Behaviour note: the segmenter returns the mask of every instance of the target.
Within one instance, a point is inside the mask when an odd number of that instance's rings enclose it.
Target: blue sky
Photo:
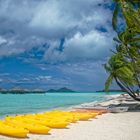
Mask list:
[[[111,1],[103,0],[48,0],[0,0],[0,87],[8,88],[19,87],[32,89],[37,88],[47,89],[54,88],[67,87],[79,91],[93,91],[103,89],[105,80],[107,76],[102,66],[111,54],[110,49],[114,49],[115,44],[112,40],[115,35],[111,25],[112,11],[113,7]]]

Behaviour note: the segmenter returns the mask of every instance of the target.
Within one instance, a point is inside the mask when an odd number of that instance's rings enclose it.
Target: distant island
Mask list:
[[[3,94],[26,94],[35,93],[39,94],[46,93],[51,93],[60,92],[58,93],[63,92],[76,92],[72,90],[65,87],[58,89],[51,89],[47,90],[37,89],[33,90],[18,88],[14,88],[9,90],[0,88],[0,93]]]
[[[32,90],[19,88],[7,89],[9,90],[0,88],[0,93],[3,94],[20,94],[33,93],[45,93],[46,91],[39,89]]]
[[[76,92],[72,90],[65,87],[61,88],[56,90],[57,89],[51,89],[46,92],[52,92],[50,93],[54,92],[52,93],[57,92]]]
[[[125,92],[123,90],[117,89],[111,89],[107,92]],[[105,92],[105,90],[97,90],[99,91],[95,91],[98,92]]]

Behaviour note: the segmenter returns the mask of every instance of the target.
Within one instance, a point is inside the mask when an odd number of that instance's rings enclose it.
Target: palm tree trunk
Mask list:
[[[128,88],[125,88],[125,86],[123,86],[123,85],[116,77],[114,78],[116,82],[122,90],[128,93],[134,100],[139,101],[140,101],[140,98],[139,98],[135,95],[136,94],[130,91],[126,89]]]

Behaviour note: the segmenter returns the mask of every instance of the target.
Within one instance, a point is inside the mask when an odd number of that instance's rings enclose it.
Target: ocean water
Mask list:
[[[20,114],[29,113],[33,113],[45,111],[53,109],[63,108],[72,106],[87,102],[98,101],[99,101],[103,100],[109,96],[105,93],[101,92],[103,93],[55,93],[37,94],[22,94],[24,95],[18,94],[0,94],[0,118],[2,118],[8,115]],[[119,94],[117,93],[110,93],[110,95],[115,94]]]

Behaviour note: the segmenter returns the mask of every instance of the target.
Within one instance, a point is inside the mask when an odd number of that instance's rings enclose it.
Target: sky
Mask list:
[[[84,91],[82,92],[101,90],[104,88],[104,84],[107,77],[107,74],[102,66],[107,60],[112,53],[110,50],[114,48],[115,44],[113,40],[115,33],[112,28],[111,22],[113,6],[111,0],[40,0],[0,0],[0,87],[5,88],[11,88],[18,87],[32,89],[41,89],[48,90],[46,89],[66,87],[78,91]],[[112,88],[116,88],[115,84]]]

